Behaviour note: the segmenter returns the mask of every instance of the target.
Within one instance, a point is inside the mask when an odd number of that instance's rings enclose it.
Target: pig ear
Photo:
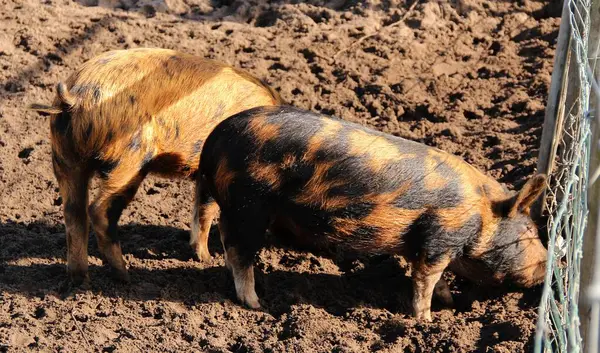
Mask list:
[[[518,212],[522,212],[528,210],[533,203],[545,189],[547,177],[543,174],[537,174],[528,181],[522,188],[514,197],[510,199],[511,203],[509,210],[509,216],[515,215]]]

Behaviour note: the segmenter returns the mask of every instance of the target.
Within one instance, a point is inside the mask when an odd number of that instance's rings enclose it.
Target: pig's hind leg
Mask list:
[[[196,183],[196,188],[190,235],[190,244],[193,249],[198,260],[205,261],[211,261],[211,256],[208,250],[208,244],[209,234],[212,222],[218,213],[219,211],[219,207],[208,191],[208,187],[202,178],[199,177]]]
[[[104,179],[101,185],[100,191],[97,197],[91,205],[89,209],[89,213],[98,243],[99,249],[104,259],[111,267],[119,279],[128,282],[129,277],[123,257],[120,242],[118,236],[118,221],[123,211],[132,200],[146,174],[139,169],[130,167],[133,165],[138,165],[140,163],[124,163],[122,160]]]
[[[87,212],[88,194],[88,187],[91,174],[86,168],[74,168],[66,164],[65,160],[53,149],[52,156],[54,172],[59,184],[60,193],[63,200],[63,209],[66,228],[67,252],[67,270],[72,282],[76,286],[89,283],[88,268],[88,216]]]
[[[255,290],[255,285],[253,264],[256,254],[263,245],[265,234],[269,221],[269,216],[264,209],[257,205],[247,205],[240,207],[232,208],[233,212],[228,209],[222,209],[219,222],[219,228],[221,240],[225,251],[225,258],[226,266],[231,270],[234,280],[237,297],[243,303],[249,307],[255,309],[260,308],[259,300]]]

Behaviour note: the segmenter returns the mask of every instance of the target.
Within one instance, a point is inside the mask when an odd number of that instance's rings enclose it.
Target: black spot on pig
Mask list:
[[[51,128],[53,133],[59,135],[66,135],[71,125],[71,114],[67,109],[63,109],[61,113],[53,117],[51,124]]]
[[[101,91],[100,87],[94,84],[85,84],[81,85],[75,85],[69,90],[74,94],[80,96],[89,96],[91,97],[93,102],[97,104],[100,100],[101,96]]]
[[[123,192],[113,197],[111,201],[109,206],[106,211],[106,215],[108,220],[108,227],[106,232],[111,242],[116,243],[120,241],[118,229],[118,221],[123,211],[127,205],[134,196],[137,189],[136,187],[131,186],[126,188]]]
[[[203,144],[203,140],[199,140],[195,142],[192,149],[192,156],[196,156],[196,155],[200,154]]]
[[[313,164],[303,163],[297,163],[290,168],[282,170],[281,176],[282,184],[279,189],[282,194],[291,194],[297,196],[298,191],[302,189],[314,174],[315,167]]]
[[[141,163],[140,169],[144,170],[148,168],[153,158],[153,151],[148,151],[144,156]]]
[[[326,181],[338,181],[343,180],[344,184],[331,187],[326,195],[331,196],[344,196],[352,198],[361,196],[366,194],[370,191],[374,191],[374,185],[380,186],[380,184],[370,183],[375,180],[366,181],[365,178],[358,178],[356,174],[369,173],[366,166],[364,166],[358,158],[352,157],[335,164],[327,171],[325,178]],[[373,178],[378,178],[374,174]]]
[[[167,76],[170,78],[172,78],[175,74],[174,70],[172,69],[168,63],[168,61],[167,61],[163,63],[163,67]]]
[[[57,169],[63,172],[67,171],[68,165],[67,167],[67,163],[64,160],[56,151],[52,150],[52,158],[53,166],[55,170],[55,173],[57,170],[55,169]]]
[[[454,170],[444,163],[435,158],[439,163],[435,169],[435,173],[443,177],[447,183],[444,187],[438,189],[428,190],[425,185],[425,177],[415,178],[414,175],[420,175],[425,176],[426,172],[424,164],[421,158],[412,158],[399,161],[397,167],[399,172],[397,178],[391,178],[397,182],[411,181],[412,182],[409,188],[395,199],[393,203],[396,207],[414,210],[432,207],[437,208],[452,208],[458,206],[463,201],[464,197],[461,191],[460,179]],[[410,176],[406,179],[402,174]]]
[[[373,210],[376,205],[374,203],[366,201],[359,201],[348,205],[337,210],[331,212],[331,217],[347,219],[362,219],[368,216]]]
[[[331,213],[310,205],[301,205],[290,201],[282,202],[281,214],[288,215],[293,215],[294,218],[302,220],[302,228],[314,234],[325,234],[327,233],[332,234],[336,229],[330,221]],[[315,241],[319,241],[318,237]],[[320,239],[324,241],[326,239]]]
[[[101,178],[105,179],[109,177],[110,173],[117,167],[118,163],[118,161],[108,160],[96,159],[95,162],[95,168],[99,174]]]
[[[129,142],[128,148],[133,151],[138,151],[141,147],[142,141],[141,134],[141,130],[138,130],[134,135],[130,143]]]
[[[94,102],[96,103],[100,101],[101,93],[101,92],[99,87],[94,87],[93,90],[93,94],[92,94]]]
[[[349,238],[351,242],[352,241],[360,242],[368,244],[371,243],[380,232],[380,228],[370,225],[365,225],[360,226],[353,231]]]
[[[227,161],[230,169],[238,171],[247,169],[248,161],[247,155],[242,153],[233,153],[231,154],[227,154]],[[237,138],[235,145],[241,148],[246,151],[252,151],[256,150],[256,146],[255,142],[252,137],[247,134],[241,134],[235,138]],[[228,148],[218,147],[216,150],[224,151]],[[204,144],[205,145],[210,138],[211,134],[207,139]],[[211,159],[212,162],[217,163],[217,160]]]
[[[424,256],[427,262],[433,264],[441,260],[443,256],[448,254],[453,257],[461,256],[474,237],[481,231],[482,221],[481,215],[477,214],[473,216],[457,230],[445,230],[434,210],[428,210],[416,219],[404,235],[399,235],[399,240],[403,238],[405,245],[407,258],[414,261]]]
[[[93,124],[90,123],[89,122],[85,132],[84,133],[84,138],[85,140],[89,140],[92,134],[93,130]]]

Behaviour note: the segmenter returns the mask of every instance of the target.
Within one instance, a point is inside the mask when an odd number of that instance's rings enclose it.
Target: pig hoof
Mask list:
[[[130,277],[130,276],[127,270],[123,270],[113,269],[113,276],[116,280],[125,284],[129,284],[131,282]]]
[[[260,309],[261,307],[261,306],[257,297],[255,298],[249,298],[245,300],[246,305],[250,308],[256,310]]]
[[[201,255],[198,255],[199,259],[203,262],[210,262],[212,260],[212,256],[207,252]]]
[[[420,316],[422,317],[417,317],[417,320],[423,322],[428,323],[432,322],[432,320],[431,316]]]
[[[249,290],[245,293],[239,293],[238,291],[238,299],[244,304],[248,307],[252,309],[260,309],[261,307],[258,297],[254,291]]]
[[[59,286],[58,291],[63,299],[71,297],[78,291],[86,291],[91,288],[89,280],[79,280],[76,282],[71,278],[70,278],[63,281]]]
[[[87,273],[70,273],[69,276],[69,280],[68,282],[70,286],[74,287],[78,287],[84,289],[88,289],[90,285],[90,281],[89,276]]]
[[[417,313],[415,316],[418,321],[427,322],[432,322],[431,312],[421,312],[421,313]]]
[[[196,248],[195,256],[196,260],[203,262],[210,262],[212,259],[212,257],[209,252],[208,249],[198,249]]]

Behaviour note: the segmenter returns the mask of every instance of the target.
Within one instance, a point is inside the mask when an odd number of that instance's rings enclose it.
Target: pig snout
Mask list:
[[[458,275],[480,285],[497,286],[507,282],[511,282],[521,287],[531,287],[543,283],[545,276],[547,251],[538,238],[535,230],[527,230],[512,238],[510,233],[500,233],[491,243],[481,256],[465,256],[457,258],[450,264],[449,269]]]
[[[547,251],[538,237],[537,229],[530,223],[519,237],[517,246],[519,250],[519,256],[520,260],[515,264],[514,272],[512,276],[515,283],[520,286],[525,287],[529,287],[537,285],[543,282],[545,277],[547,256]]]
[[[523,287],[531,287],[543,283],[546,271],[546,261],[547,251],[538,239],[539,244],[531,245],[525,249],[524,260],[521,268],[517,270],[514,279],[515,283]]]

